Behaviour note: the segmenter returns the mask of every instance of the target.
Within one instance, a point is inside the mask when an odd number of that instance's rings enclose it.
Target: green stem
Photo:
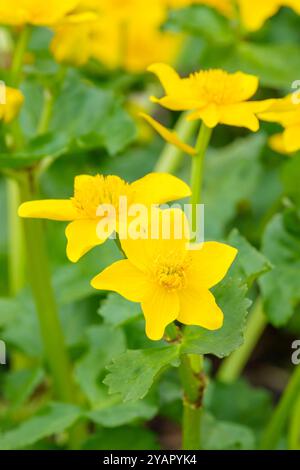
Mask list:
[[[11,68],[10,85],[17,88],[20,84],[22,77],[22,69],[24,57],[29,40],[31,32],[31,28],[28,26],[24,26],[20,34],[16,45],[13,59]]]
[[[180,149],[175,146],[170,144],[166,144],[155,166],[154,171],[164,173],[175,173],[179,167],[183,159],[183,153]],[[193,135],[196,129],[197,121],[187,121],[186,117],[187,113],[182,113],[177,122],[174,130],[182,141],[188,142]]]
[[[212,129],[208,127],[202,122],[196,145],[196,149],[197,153],[192,159],[191,179],[191,183],[192,195],[190,201],[193,207],[196,207],[201,201],[203,181],[203,169],[204,159],[207,148],[209,144],[212,133]]]
[[[280,401],[272,415],[271,419],[263,435],[261,443],[261,449],[268,450],[274,449],[277,445],[285,425],[293,409],[293,406],[296,400],[299,400],[300,388],[300,366],[297,366],[294,371],[286,388],[280,400]],[[299,448],[299,421],[295,422],[296,417],[294,414],[293,418],[293,426],[291,438],[293,446],[297,442]],[[295,432],[297,427],[297,433]]]
[[[298,397],[296,403],[292,411],[290,421],[288,436],[288,446],[290,450],[300,450],[300,388],[299,386]]]
[[[217,379],[225,383],[232,383],[239,377],[250,357],[253,350],[267,325],[267,320],[263,310],[262,300],[259,298],[255,303],[246,328],[244,342],[242,346],[222,362],[217,375]]]
[[[44,95],[44,104],[37,130],[37,134],[41,135],[42,134],[46,133],[48,130],[50,121],[52,116],[53,110],[54,101],[54,97],[53,93],[49,90],[45,90]]]
[[[12,297],[18,293],[23,288],[25,279],[24,270],[24,238],[22,221],[17,216],[17,211],[21,201],[18,183],[12,179],[7,179],[7,204],[8,226],[9,241],[8,256],[9,288]],[[25,26],[20,34],[15,48],[10,75],[10,85],[14,87],[18,87],[21,81],[22,75],[22,67],[25,53],[30,35],[30,28]],[[11,135],[12,141],[10,145],[13,150],[21,149],[23,145],[23,135],[18,121],[16,119],[10,126]]]
[[[26,247],[28,259],[28,273],[39,319],[41,333],[44,347],[45,357],[52,374],[56,394],[59,399],[66,402],[74,402],[74,389],[70,366],[63,335],[62,327],[59,318],[51,281],[47,250],[45,242],[43,221],[34,219],[24,219],[24,228]],[[33,199],[34,192],[32,186],[31,174],[25,174],[20,184],[21,190],[22,200],[27,201]]]
[[[9,289],[11,296],[15,296],[24,286],[25,276],[24,277],[25,269],[25,261],[23,224],[21,219],[17,217],[17,211],[21,201],[19,187],[17,181],[10,178],[7,181],[7,189],[8,227],[9,235],[8,258]]]
[[[196,450],[201,448],[201,424],[203,395],[205,386],[205,380],[202,373],[203,363],[203,356],[190,354],[185,354],[181,356],[180,372],[180,376],[184,392],[183,405],[183,429],[182,446],[183,450]]]
[[[201,430],[202,402],[205,385],[204,375],[202,374],[203,364],[203,356],[199,355],[188,354],[182,356],[181,360],[180,371],[181,381],[184,389],[183,412],[183,449],[188,450],[201,449]],[[197,205],[200,203],[203,180],[203,163],[206,151],[212,134],[212,130],[202,123],[196,145],[197,154],[192,159],[191,187],[192,193],[190,201],[192,206],[192,223],[193,231],[197,230],[196,221]]]

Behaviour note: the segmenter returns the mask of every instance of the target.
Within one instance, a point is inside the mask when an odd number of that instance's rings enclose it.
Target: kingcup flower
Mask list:
[[[149,0],[103,0],[99,1],[89,0],[82,0],[80,9],[90,9],[98,15],[76,24],[67,18],[54,28],[55,35],[51,45],[51,50],[57,62],[64,62],[79,66],[84,65],[90,59],[95,59],[112,69],[119,67],[132,72],[143,72],[153,61],[162,60],[173,62],[183,39],[181,35],[166,31],[161,31],[161,26],[166,18],[166,4],[160,0],[154,0],[149,5]],[[81,47],[76,47],[80,41]]]
[[[262,0],[264,1],[256,0],[237,0],[241,22],[246,29],[250,31],[255,31],[260,29],[264,24],[266,20],[276,14],[281,7],[289,7],[299,14],[300,14],[300,4],[299,0]]]
[[[146,321],[146,335],[153,340],[158,340],[163,337],[166,326],[175,320],[187,325],[198,325],[209,330],[215,330],[221,328],[223,321],[223,313],[217,304],[213,295],[209,290],[223,279],[236,256],[237,250],[225,244],[214,242],[205,242],[196,249],[189,249],[188,223],[183,212],[179,209],[172,209],[162,210],[158,209],[155,236],[150,236],[133,240],[129,238],[121,240],[122,248],[128,259],[118,261],[109,266],[92,280],[91,284],[95,289],[115,291],[130,301],[141,303],[142,310]],[[168,236],[162,236],[166,221],[169,225]],[[179,225],[185,229],[178,232]]]
[[[11,25],[23,25],[27,24],[38,25],[52,25],[57,23],[62,20],[65,16],[73,12],[77,8],[80,3],[80,0],[50,0],[46,1],[36,0],[0,0],[0,23]]]
[[[160,204],[190,196],[191,190],[183,181],[169,174],[157,173],[151,173],[130,184],[119,177],[112,175],[107,176],[99,175],[94,176],[82,175],[75,177],[74,195],[71,199],[62,200],[58,199],[33,201],[23,203],[19,209],[19,216],[29,218],[40,218],[70,222],[66,228],[67,246],[67,256],[72,262],[76,262],[92,248],[105,242],[112,232],[124,229],[118,225],[118,220],[127,218],[127,213],[120,214],[124,206],[119,202],[126,198],[127,207],[142,204],[149,207],[155,204]],[[110,231],[99,233],[99,224],[107,220]],[[110,207],[114,208],[115,213],[107,212]],[[113,221],[108,219],[113,216]]]
[[[22,93],[18,90],[10,87],[2,86],[0,93],[0,119],[5,123],[9,123],[18,115],[24,101],[24,97]]]
[[[277,152],[285,154],[291,154],[299,150],[300,150],[300,104],[294,103],[292,94],[287,97],[277,101],[269,108],[267,112],[261,114],[260,118],[269,122],[276,122],[280,124],[284,127],[284,132],[276,134],[269,139],[270,146]]]
[[[166,94],[161,98],[151,97],[152,101],[172,111],[190,111],[186,120],[202,120],[208,128],[213,128],[220,124],[242,127],[255,131],[259,130],[259,121],[257,115],[269,108],[273,100],[259,101],[247,101],[256,93],[259,83],[257,77],[240,72],[230,73],[219,69],[205,70],[190,74],[187,78],[181,78],[173,68],[166,64],[158,63],[150,66],[148,70],[158,76]],[[160,133],[165,140],[179,147],[187,153],[194,154],[195,150],[180,141],[177,135],[165,128],[148,115],[141,115]]]

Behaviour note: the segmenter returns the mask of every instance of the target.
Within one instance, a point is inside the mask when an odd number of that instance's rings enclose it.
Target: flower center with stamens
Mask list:
[[[120,198],[122,197],[126,197],[128,206],[130,205],[132,197],[132,193],[130,189],[130,185],[117,176],[110,176],[97,175],[93,177],[89,176],[80,178],[75,184],[75,188],[74,197],[71,199],[74,205],[81,216],[87,218],[96,218],[98,209],[100,205],[109,205],[113,206],[117,215],[119,210]]]
[[[201,101],[218,105],[224,105],[236,102],[236,98],[238,95],[240,88],[240,83],[239,78],[233,74],[230,74],[222,70],[216,69],[214,70],[209,70],[197,72],[192,74],[186,79],[189,83],[192,93]]]
[[[161,286],[169,291],[179,290],[185,287],[186,283],[186,273],[188,266],[188,259],[178,259],[175,252],[169,256],[162,258],[157,258],[154,263],[154,268],[153,272],[154,276],[154,280]]]

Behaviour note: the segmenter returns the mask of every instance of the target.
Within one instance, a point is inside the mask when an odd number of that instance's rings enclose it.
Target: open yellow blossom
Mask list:
[[[6,123],[10,123],[18,114],[24,101],[24,97],[22,93],[18,90],[13,88],[3,86],[1,87],[0,108],[0,120],[2,120]]]
[[[290,7],[300,14],[300,4],[298,0],[237,0],[239,7],[241,21],[245,28],[250,31],[255,31],[260,29],[264,24],[266,20],[276,14],[282,6]]]
[[[57,23],[66,15],[72,12],[79,4],[81,0],[49,0],[45,1],[37,0],[0,0],[0,23],[4,24],[17,25],[31,24],[36,25],[52,25]]]
[[[180,237],[176,232],[179,223],[186,227],[187,223],[183,213],[180,209],[169,209],[158,212],[158,236],[135,240],[129,238],[121,241],[123,249],[128,259],[115,262],[92,280],[92,286],[97,289],[115,291],[127,299],[134,302],[140,302],[146,322],[146,335],[153,340],[158,340],[162,338],[166,326],[175,320],[187,325],[198,325],[210,330],[219,329],[223,323],[223,314],[209,289],[221,281],[226,274],[237,253],[236,249],[225,244],[214,242],[206,242],[201,245],[198,250],[190,250],[187,242],[188,236],[185,230]],[[167,237],[162,237],[165,221],[168,220],[170,229]]]
[[[276,122],[280,124],[284,127],[284,131],[271,137],[269,141],[270,146],[277,152],[285,154],[291,154],[299,150],[300,150],[300,105],[293,101],[291,94],[285,98],[277,101],[272,104],[268,110],[260,115],[260,118],[269,122]]]
[[[181,78],[173,68],[166,64],[158,63],[150,66],[148,70],[156,74],[165,90],[166,94],[163,98],[152,97],[151,100],[172,111],[192,111],[187,117],[188,120],[202,120],[208,128],[213,128],[219,124],[224,124],[241,127],[245,127],[256,132],[259,128],[258,113],[262,112],[270,106],[270,101],[247,101],[256,93],[258,86],[258,77],[240,72],[230,73],[219,69],[205,70],[194,73],[185,78]],[[179,147],[184,151],[193,154],[193,150],[189,151],[176,135],[153,121],[151,117],[146,118],[167,141]]]
[[[160,0],[155,0],[150,7],[146,0],[128,0],[123,3],[118,0],[110,1],[102,0],[98,4],[98,16],[76,24],[66,18],[66,21],[59,24],[54,28],[55,34],[51,46],[51,50],[56,60],[78,66],[86,64],[89,59],[96,59],[110,69],[122,68],[131,72],[143,72],[154,61],[167,61],[172,63],[175,59],[182,42],[182,35],[166,31],[162,31],[160,27],[166,16],[166,7]],[[84,1],[81,5],[81,9],[96,8],[93,1]]]
[[[127,207],[136,204],[143,204],[149,206],[153,204],[159,204],[183,198],[190,195],[190,189],[183,181],[169,174],[157,173],[151,173],[130,184],[118,177],[113,175],[106,176],[100,175],[93,176],[87,175],[80,175],[75,178],[74,191],[74,197],[66,200],[44,200],[25,202],[19,207],[19,216],[29,218],[40,218],[72,222],[66,227],[67,247],[67,256],[72,262],[76,262],[86,253],[94,247],[103,243],[115,231],[119,230],[118,222],[121,211],[126,211],[121,203],[122,198],[126,198]],[[109,225],[111,232],[100,235],[97,229],[99,222],[106,220],[110,217],[114,217],[113,223]],[[116,213],[110,216],[106,210],[108,205],[114,207]],[[127,217],[127,211],[123,216]]]

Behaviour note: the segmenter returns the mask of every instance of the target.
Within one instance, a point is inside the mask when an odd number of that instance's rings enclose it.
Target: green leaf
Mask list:
[[[77,148],[82,149],[92,149],[101,147],[107,149],[110,155],[115,155],[125,148],[135,137],[136,133],[135,125],[131,118],[122,108],[121,102],[112,91],[105,89],[101,89],[81,80],[76,74],[69,77],[66,85],[56,100],[53,113],[53,118],[50,127],[50,131],[64,135],[74,143]]]
[[[260,162],[260,157],[266,140],[264,135],[259,134],[236,140],[231,144],[221,149],[217,149],[209,152],[206,162],[206,167],[204,191],[204,197],[206,209],[205,216],[205,226],[206,236],[212,239],[219,239],[223,237],[229,223],[232,222],[236,214],[238,205],[242,202],[249,199],[255,193],[259,179],[263,172],[262,166]]]
[[[270,418],[272,411],[272,394],[266,390],[261,388],[254,388],[244,380],[239,380],[232,384],[226,384],[219,382],[210,382],[205,394],[205,409],[212,413],[218,420],[238,423],[257,430],[262,428]]]
[[[112,359],[119,356],[125,349],[125,339],[122,331],[105,326],[92,326],[86,330],[88,348],[87,353],[77,363],[75,369],[75,375],[78,383],[93,407],[99,406],[110,399],[107,396],[107,389],[103,386],[101,382],[104,376],[105,367],[110,363]]]
[[[231,43],[234,39],[233,31],[227,19],[216,11],[217,10],[203,6],[197,6],[195,5],[188,8],[171,11],[167,25],[167,27],[179,29],[192,35],[203,37],[210,42],[221,44]]]
[[[300,208],[300,195],[299,186],[300,164],[300,154],[298,154],[293,156],[293,158],[289,159],[283,168],[282,173],[282,179],[284,190],[284,194],[290,197],[295,203]]]
[[[271,264],[265,256],[257,250],[239,233],[237,229],[233,229],[228,238],[228,243],[238,249],[238,256],[230,271],[231,275],[237,278],[241,278],[244,283],[251,285],[254,280],[271,269]]]
[[[206,450],[253,450],[255,446],[255,437],[252,431],[248,428],[234,423],[218,421],[208,414],[205,414],[203,418],[202,431],[202,436],[203,448]]]
[[[143,427],[135,427],[125,426],[109,430],[109,432],[105,429],[100,430],[86,442],[82,449],[87,450],[138,450],[156,450],[160,448],[157,442],[157,438],[153,432]]]
[[[11,153],[0,153],[0,168],[5,168],[20,169],[32,166],[48,156],[54,159],[66,153],[68,149],[68,143],[65,137],[61,135],[47,134],[46,135],[40,136],[30,141],[25,148],[25,149],[19,152]]]
[[[105,323],[110,325],[116,327],[120,326],[137,317],[141,314],[141,309],[140,304],[128,301],[119,295],[114,293],[110,293],[104,301],[102,302],[98,312],[103,318]]]
[[[124,401],[137,400],[145,397],[160,371],[173,363],[177,360],[179,352],[179,346],[175,345],[171,345],[166,347],[143,350],[129,350],[114,360],[108,368],[109,372],[104,381],[105,384],[109,386],[110,393],[120,393]]]
[[[138,419],[148,420],[152,419],[155,415],[157,411],[157,407],[154,405],[149,403],[144,400],[137,401],[124,403],[112,403],[112,405],[104,408],[95,410],[86,414],[92,421],[105,427],[111,428],[123,425],[137,420]]]
[[[4,396],[9,403],[10,408],[16,409],[26,401],[42,381],[44,377],[44,371],[40,367],[36,367],[31,369],[25,369],[8,373],[5,377],[3,387]]]
[[[300,300],[300,241],[299,232],[300,220],[299,215],[295,212],[288,212],[281,215],[276,215],[269,223],[264,234],[262,246],[262,251],[273,264],[273,270],[262,277],[259,282],[262,290],[265,312],[269,320],[274,326],[279,327],[285,325],[292,316],[295,308]]]
[[[247,291],[247,286],[243,285],[235,278],[228,277],[213,290],[217,303],[224,313],[224,324],[219,330],[211,331],[196,326],[186,327],[181,348],[181,353],[204,354],[212,354],[218,357],[222,358],[230,354],[241,346],[243,342],[243,334],[246,324],[247,311],[251,303],[245,296]]]
[[[296,77],[300,76],[300,63],[299,50],[297,44],[261,44],[252,42],[240,41],[236,43],[212,48],[211,45],[207,45],[205,52],[201,58],[203,66],[207,68],[218,66],[230,72],[234,72],[240,70],[246,73],[253,74],[259,77],[261,85],[270,88],[279,88],[286,90],[294,81]],[[286,61],[286,57],[289,57],[289,62],[287,67]]]
[[[23,449],[46,437],[63,432],[75,423],[81,415],[81,409],[73,405],[58,403],[53,403],[44,408],[40,413],[24,422],[14,429],[1,433],[0,434],[0,450],[10,450]]]

